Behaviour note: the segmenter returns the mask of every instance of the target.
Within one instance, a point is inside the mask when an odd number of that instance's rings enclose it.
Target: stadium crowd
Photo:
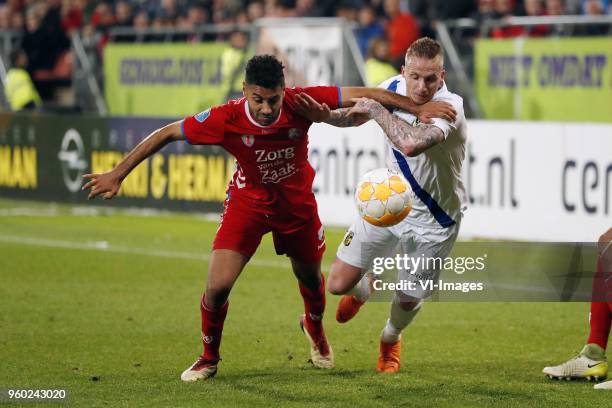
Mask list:
[[[609,12],[612,7],[611,0],[346,0],[112,0],[104,1],[82,0],[0,0],[0,31],[10,30],[22,34],[19,50],[11,57],[11,62],[21,61],[36,83],[70,79],[72,65],[69,36],[77,30],[87,38],[93,38],[100,51],[108,40],[109,29],[113,27],[130,27],[136,29],[158,29],[173,28],[187,32],[205,24],[213,24],[218,27],[234,27],[243,29],[261,17],[320,17],[339,16],[356,23],[355,36],[359,47],[369,66],[365,69],[374,72],[373,83],[397,69],[408,46],[421,35],[433,36],[433,21],[470,17],[480,24],[484,19],[502,19],[512,16],[537,16],[575,14],[601,15]],[[554,27],[539,26],[529,29],[513,26],[492,28],[486,35],[496,38],[512,37],[521,35],[538,36],[559,34]],[[244,38],[232,38],[230,33],[210,37],[187,36],[179,37],[188,41],[223,40],[246,46]],[[609,26],[588,31],[584,34],[600,35],[608,32]],[[483,34],[475,31],[474,36]]]

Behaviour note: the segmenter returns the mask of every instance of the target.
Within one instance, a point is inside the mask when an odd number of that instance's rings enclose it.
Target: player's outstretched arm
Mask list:
[[[366,115],[348,115],[350,108],[343,108],[332,110],[329,107],[326,103],[320,103],[306,93],[296,94],[296,104],[295,109],[297,113],[306,118],[312,122],[324,122],[337,127],[347,127],[358,126],[366,122],[371,119]]]
[[[440,118],[453,123],[456,119],[457,113],[451,104],[441,101],[431,101],[422,105],[417,105],[408,97],[380,88],[354,87],[341,87],[343,107],[349,107],[354,105],[354,99],[359,98],[364,98],[373,99],[388,108],[396,108],[411,113],[417,117],[421,123],[431,123],[433,118]]]
[[[108,172],[99,174],[86,174],[82,176],[87,181],[82,190],[90,189],[88,199],[92,199],[99,195],[103,195],[103,199],[112,199],[118,192],[122,182],[127,176],[138,164],[158,151],[167,144],[171,142],[184,139],[181,129],[181,121],[177,121],[154,131],[148,136],[131,151],[125,157],[117,166]]]
[[[337,127],[347,127],[358,126],[366,122],[370,119],[367,115],[361,115],[354,111],[349,115],[350,108],[343,108],[331,110],[327,104],[318,102],[309,95],[305,93],[296,95],[296,108],[297,113],[313,122],[324,122]],[[409,98],[381,89],[374,89],[376,92],[381,91],[383,99],[389,94],[400,101],[409,102],[409,105],[413,105],[417,107],[418,114],[409,111],[418,117],[421,123],[431,123],[433,118],[441,118],[453,122],[456,117],[456,113],[453,107],[449,103],[440,101],[431,101],[423,105],[414,105]],[[341,88],[342,90],[349,89],[348,95],[354,94],[353,90],[368,90],[372,88]],[[355,98],[347,101],[343,99],[343,106],[353,106],[355,102]],[[391,104],[389,106],[395,107],[397,105]]]
[[[421,124],[413,126],[389,112],[386,108],[376,101],[365,98],[361,98],[356,101],[355,106],[349,111],[348,115],[367,115],[377,122],[391,142],[404,154],[408,156],[415,156],[444,140],[444,134],[442,130],[436,126],[429,124]]]

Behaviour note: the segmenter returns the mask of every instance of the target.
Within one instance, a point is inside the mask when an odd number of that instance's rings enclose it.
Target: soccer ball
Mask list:
[[[399,173],[386,168],[379,168],[367,172],[362,178],[357,187],[355,194],[355,202],[360,216],[367,222],[376,226],[385,227],[392,226],[402,221],[410,212],[412,208],[412,191],[407,180]]]

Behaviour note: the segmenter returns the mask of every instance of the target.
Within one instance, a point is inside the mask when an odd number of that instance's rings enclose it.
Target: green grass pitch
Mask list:
[[[428,303],[404,336],[401,373],[381,376],[375,372],[379,334],[386,319],[388,304],[369,303],[352,322],[341,326],[333,320],[338,298],[329,295],[325,326],[336,356],[336,369],[321,372],[308,364],[308,345],[297,324],[303,305],[287,259],[275,255],[270,238],[266,238],[234,288],[222,344],[222,360],[217,377],[208,382],[182,383],[178,376],[200,353],[198,302],[205,283],[208,254],[217,223],[198,216],[179,214],[139,215],[128,212],[105,212],[93,216],[91,210],[3,200],[0,204],[0,388],[68,388],[68,406],[148,407],[155,406],[355,406],[607,406],[612,395],[593,389],[589,382],[553,382],[540,374],[543,366],[564,361],[581,348],[587,336],[588,303]],[[325,266],[329,266],[343,232],[328,229]]]

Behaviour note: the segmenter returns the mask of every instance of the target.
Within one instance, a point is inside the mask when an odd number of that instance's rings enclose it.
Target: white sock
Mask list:
[[[366,272],[360,280],[347,294],[353,296],[361,302],[367,301],[370,296],[371,292],[371,288],[370,286],[368,274]]]
[[[390,312],[390,316],[381,335],[381,340],[386,343],[393,343],[398,341],[401,337],[401,333],[412,321],[421,308],[423,302],[420,302],[414,309],[407,311],[401,308],[400,302],[397,296],[394,296],[391,305]]]

